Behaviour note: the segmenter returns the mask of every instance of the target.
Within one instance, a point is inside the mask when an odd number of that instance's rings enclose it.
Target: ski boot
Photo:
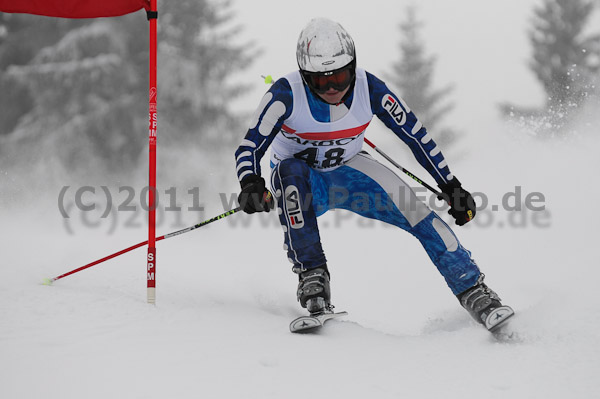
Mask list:
[[[493,331],[497,329],[506,322],[509,318],[513,316],[514,312],[512,308],[508,306],[502,305],[500,297],[483,282],[485,276],[482,272],[476,284],[462,293],[457,295],[459,302],[471,315],[475,320],[486,327],[489,331]]]
[[[297,298],[303,308],[307,309],[311,315],[321,314],[327,312],[331,312],[332,306],[330,303],[330,277],[326,264],[315,268],[304,271],[299,274],[299,282],[297,292]]]

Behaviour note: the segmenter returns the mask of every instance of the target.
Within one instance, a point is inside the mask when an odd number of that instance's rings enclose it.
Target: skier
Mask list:
[[[452,174],[438,146],[407,104],[374,75],[357,67],[354,41],[340,24],[325,18],[317,18],[310,21],[302,31],[298,40],[296,55],[299,68],[276,81],[262,98],[245,136],[235,154],[241,190],[238,200],[246,213],[267,212],[275,208],[275,200],[284,234],[284,246],[293,271],[299,275],[297,299],[312,315],[331,311],[330,274],[320,240],[317,218],[330,209],[344,209],[400,227],[417,238],[461,304],[480,323],[491,329],[513,314],[512,309],[502,305],[497,294],[484,283],[484,275],[448,225],[424,203],[418,199],[410,187],[394,173],[362,150],[365,131],[374,114],[399,138],[409,146],[417,160],[434,177],[450,206],[449,213],[460,227],[475,217],[476,209],[472,196]],[[260,161],[268,147],[272,149],[270,158],[272,195],[261,176]]]

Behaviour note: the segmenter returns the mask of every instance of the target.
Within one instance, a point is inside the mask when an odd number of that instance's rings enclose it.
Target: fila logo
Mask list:
[[[300,205],[299,196],[299,192],[296,186],[292,185],[286,187],[284,195],[285,195],[286,207],[286,216],[290,224],[291,228],[296,229],[301,229],[304,225],[304,221]]]
[[[405,124],[406,120],[406,113],[397,101],[389,94],[386,94],[382,99],[382,104],[383,108],[387,111],[397,124],[401,126]]]

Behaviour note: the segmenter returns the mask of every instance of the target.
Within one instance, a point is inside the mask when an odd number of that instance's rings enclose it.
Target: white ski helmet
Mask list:
[[[343,27],[338,23],[325,18],[315,18],[310,21],[301,32],[298,41],[296,54],[299,67],[301,71],[317,73],[327,72],[336,70],[348,65],[355,60],[355,48],[353,40]]]

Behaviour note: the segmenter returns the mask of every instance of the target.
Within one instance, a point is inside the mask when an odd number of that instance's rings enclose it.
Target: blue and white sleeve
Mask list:
[[[440,149],[422,124],[404,101],[390,90],[385,83],[373,75],[367,72],[367,77],[372,111],[379,119],[403,141],[408,145],[417,160],[430,174],[439,185],[452,180],[453,176]]]
[[[291,115],[293,103],[292,91],[288,81],[282,78],[275,82],[263,97],[251,120],[249,128],[244,138],[235,153],[238,179],[241,182],[244,177],[251,175],[261,176],[260,161],[276,135],[278,134],[284,122]]]

